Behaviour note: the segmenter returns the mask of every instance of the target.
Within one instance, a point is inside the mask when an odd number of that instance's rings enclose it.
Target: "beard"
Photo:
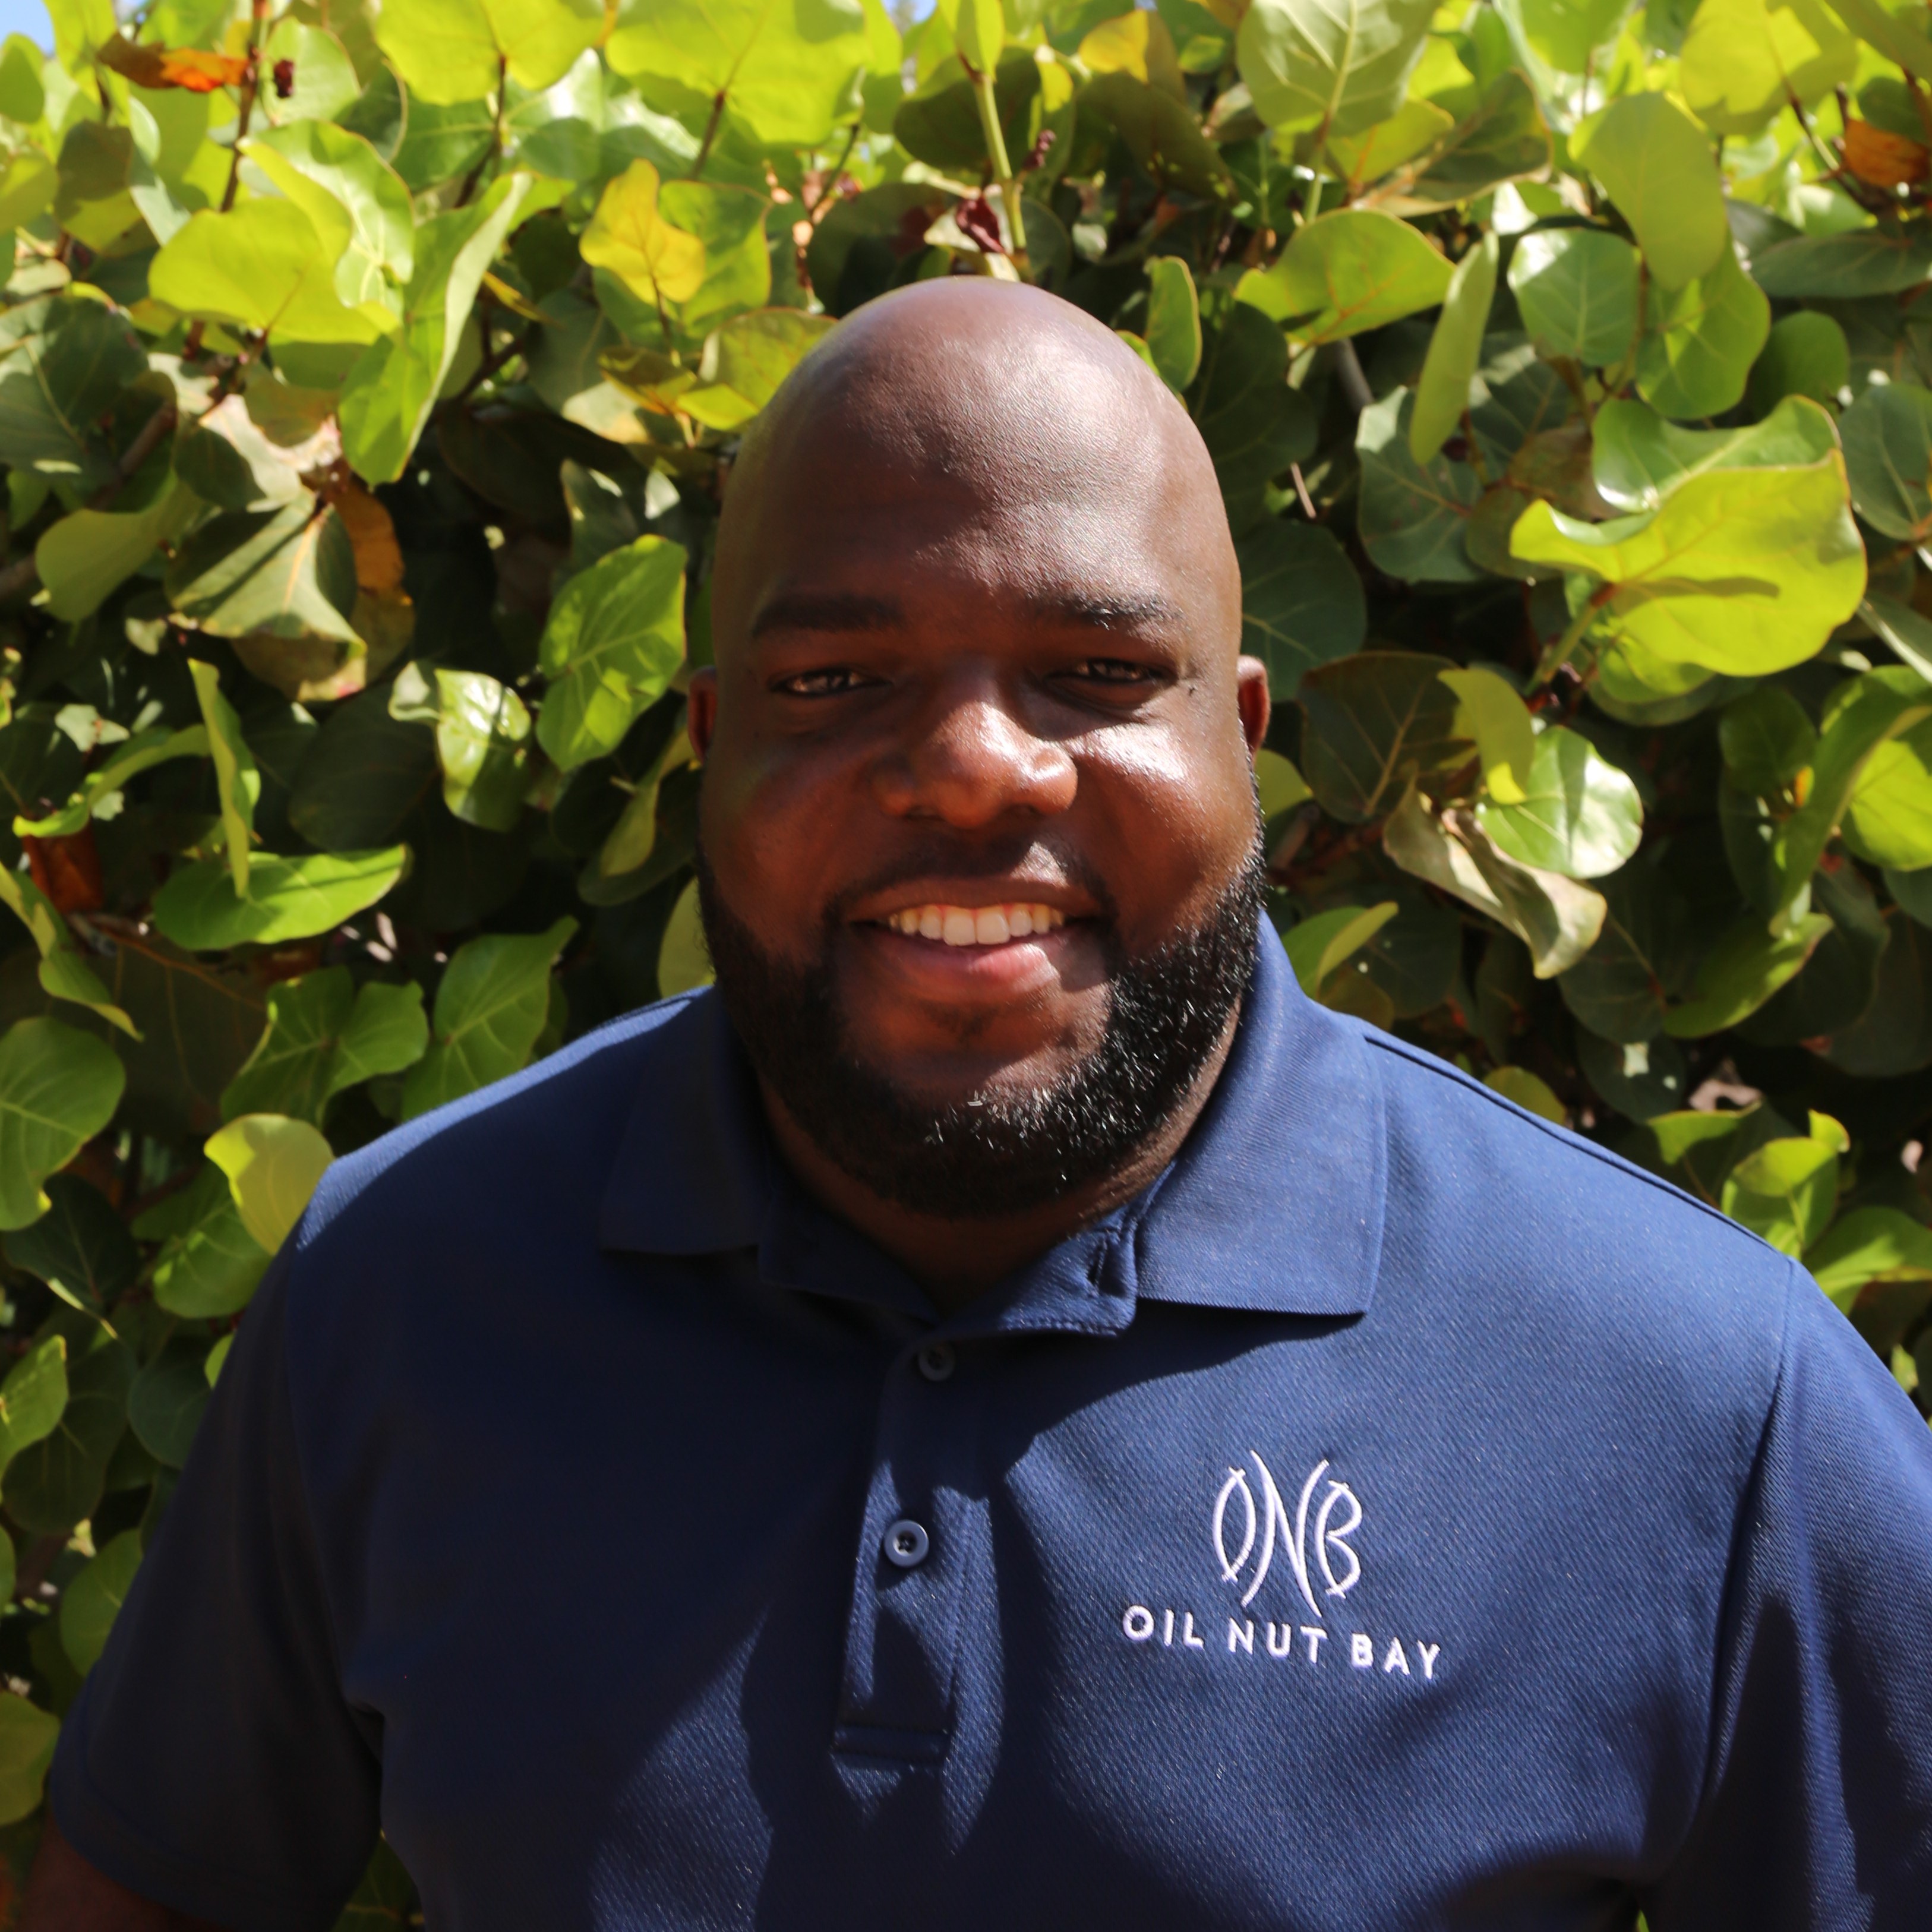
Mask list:
[[[952,1220],[996,1217],[1038,1208],[1118,1171],[1187,1098],[1251,982],[1265,882],[1258,841],[1203,922],[1141,958],[1126,955],[1109,898],[1085,880],[1098,904],[1109,1002],[1100,1041],[1049,1081],[1026,1088],[992,1086],[949,1104],[920,1098],[862,1054],[838,999],[832,956],[844,922],[836,908],[827,914],[817,956],[800,966],[773,956],[727,905],[701,848],[696,856],[701,917],[722,1000],[755,1069],[808,1137],[847,1174],[876,1196],[916,1213]]]

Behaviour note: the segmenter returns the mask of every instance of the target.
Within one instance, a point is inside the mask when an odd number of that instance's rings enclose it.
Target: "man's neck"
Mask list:
[[[1118,1169],[1039,1207],[1010,1215],[959,1220],[917,1213],[873,1193],[828,1158],[804,1132],[769,1085],[760,1081],[765,1113],[782,1156],[808,1192],[901,1263],[926,1290],[944,1316],[956,1314],[1018,1268],[1132,1198],[1154,1180],[1173,1159],[1206,1105],[1228,1058],[1240,1016],[1238,1005],[1180,1103]]]

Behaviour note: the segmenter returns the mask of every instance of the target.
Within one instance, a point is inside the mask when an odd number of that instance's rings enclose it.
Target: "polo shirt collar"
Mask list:
[[[1280,1314],[1339,1317],[1361,1314],[1370,1306],[1381,1251],[1387,1160],[1382,1095],[1372,1054],[1355,1022],[1322,1009],[1302,993],[1274,930],[1264,925],[1258,943],[1257,970],[1226,1065],[1203,1113],[1173,1164],[1136,1200],[1020,1272],[1028,1292],[1016,1297],[997,1289],[971,1326],[1118,1328],[1130,1318],[1136,1299]],[[754,1076],[715,992],[692,998],[658,1023],[648,1079],[620,1139],[603,1205],[599,1238],[607,1250],[690,1256],[756,1248],[766,1279],[882,1304],[929,1321],[932,1307],[912,1279],[862,1235],[812,1202],[780,1161],[766,1126]]]

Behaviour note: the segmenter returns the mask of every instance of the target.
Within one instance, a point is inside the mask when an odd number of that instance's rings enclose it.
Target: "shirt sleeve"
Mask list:
[[[1932,1912],[1932,1432],[1863,1340],[1794,1264],[1779,1380],[1740,1516],[1717,1671],[1712,1752],[1705,1797],[1683,1852],[1665,1881],[1644,1902],[1652,1932],[1747,1924],[1755,1932],[1922,1932]]]
[[[361,1876],[378,1834],[380,1726],[346,1703],[291,1413],[284,1342],[290,1244],[263,1282],[238,1334],[182,1476],[109,1637],[64,1726],[51,1773],[50,1799],[62,1832],[86,1859],[121,1884],[170,1907],[244,1932],[326,1932]]]

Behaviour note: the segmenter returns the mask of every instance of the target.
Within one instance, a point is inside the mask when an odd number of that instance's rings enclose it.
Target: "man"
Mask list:
[[[251,1310],[166,1522],[62,1740],[32,1928],[327,1928],[383,1829],[441,1928],[1590,1928],[1915,1927],[1932,1921],[1932,1440],[1870,1353],[1796,1267],[1730,1223],[1392,1039],[1306,1001],[1260,920],[1251,760],[1268,712],[1263,668],[1239,657],[1239,579],[1211,466],[1183,410],[1108,331],[1031,290],[940,281],[889,296],[843,324],[766,411],[731,480],[716,566],[716,669],[693,679],[690,728],[704,760],[702,895],[718,990],[649,1010],[338,1166]]]

